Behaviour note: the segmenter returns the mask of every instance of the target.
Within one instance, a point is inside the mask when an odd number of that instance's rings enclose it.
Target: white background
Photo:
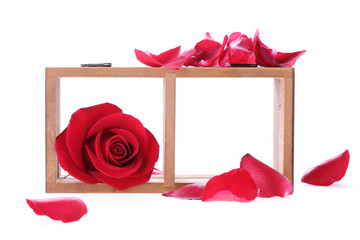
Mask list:
[[[141,239],[145,238],[170,239],[217,239],[221,238],[254,239],[273,237],[280,239],[296,238],[359,239],[358,225],[359,207],[359,139],[360,133],[358,107],[360,100],[358,67],[359,19],[356,1],[182,1],[57,1],[3,1],[0,5],[0,67],[1,140],[0,155],[1,170],[0,239],[34,238],[39,239],[95,239],[109,237],[113,239]],[[307,53],[296,62],[295,135],[295,193],[288,198],[258,199],[250,203],[222,202],[206,203],[165,198],[157,194],[73,194],[86,202],[90,212],[78,222],[66,224],[35,215],[25,202],[25,198],[42,198],[62,196],[67,194],[45,194],[45,67],[75,67],[87,62],[112,62],[114,67],[131,67],[144,66],[135,59],[134,48],[158,53],[182,44],[183,49],[192,47],[208,31],[220,43],[225,35],[239,30],[251,37],[259,26],[262,42],[280,51],[288,52],[306,49]],[[271,117],[267,112],[267,104],[271,104],[271,84],[265,83],[264,92],[244,91],[216,92],[219,83],[206,92],[197,79],[192,84],[178,83],[179,99],[177,123],[183,134],[178,134],[177,156],[183,160],[192,159],[203,162],[199,165],[192,160],[177,168],[189,170],[196,166],[209,166],[205,171],[220,173],[237,167],[242,156],[249,152],[265,162],[271,162]],[[351,158],[347,174],[344,179],[330,187],[312,187],[300,182],[300,178],[307,168],[344,151],[349,148]],[[124,111],[137,117],[161,140],[161,109],[155,101],[161,101],[156,84],[141,93],[134,101],[143,101],[146,105],[131,106],[124,102],[116,102]],[[83,87],[80,97],[69,94],[69,112],[75,111],[90,88]],[[203,105],[194,105],[195,91],[203,91]],[[243,138],[236,144],[232,143],[233,128]],[[249,113],[249,103],[255,104],[252,108],[265,110]],[[214,150],[227,147],[225,157]],[[191,128],[203,124],[203,128],[196,134]],[[157,116],[160,121],[151,121],[147,115]],[[224,137],[230,137],[228,145],[224,145]],[[260,100],[252,102],[255,94]],[[234,102],[242,105],[237,110]],[[246,120],[255,123],[248,126]],[[151,99],[147,94],[158,96]],[[203,109],[202,115],[196,108]],[[208,156],[215,157],[207,162]],[[137,109],[141,106],[148,111]],[[63,121],[67,121],[65,113]]]

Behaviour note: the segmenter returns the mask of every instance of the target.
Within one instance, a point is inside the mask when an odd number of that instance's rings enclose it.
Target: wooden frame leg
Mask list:
[[[176,86],[176,73],[167,73],[163,80],[164,82],[164,188],[171,188],[175,187],[175,120]]]
[[[55,171],[46,171],[46,188],[48,192],[50,192],[60,175],[59,170],[59,165],[57,162],[55,148],[55,140],[57,135],[59,131],[60,119],[60,113],[59,109],[60,105],[60,78],[53,77],[55,78],[46,78],[45,86],[46,96],[45,95],[46,101],[46,114],[45,118],[46,132],[46,169],[55,169]]]
[[[274,149],[274,153],[273,160],[274,168],[284,175],[293,183],[293,159],[294,141],[293,137],[294,129],[294,76],[290,77],[284,78],[275,78],[274,81]]]

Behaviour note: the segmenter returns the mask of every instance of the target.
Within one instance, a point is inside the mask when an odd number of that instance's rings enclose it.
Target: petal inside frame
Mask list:
[[[349,162],[350,158],[349,151],[347,150],[342,153],[334,157],[323,162],[316,166],[309,169],[302,177],[301,181],[313,185],[324,186],[328,186],[340,180],[345,176]]]
[[[203,192],[202,201],[230,201],[249,202],[254,200],[258,195],[258,188],[250,175],[247,170],[239,168],[222,174],[215,176],[208,181]]]
[[[246,154],[242,159],[240,164],[240,168],[245,169],[248,171],[258,187],[259,187],[259,197],[267,198],[276,196],[285,197],[293,193],[293,188],[291,182],[283,175],[279,172],[263,163],[255,158],[249,154]]]
[[[73,197],[56,197],[58,198],[36,199],[26,199],[28,204],[33,210],[37,215],[45,215],[49,217],[54,220],[60,220],[65,223],[76,221],[80,219],[83,215],[87,214],[87,207],[85,203],[81,199]]]

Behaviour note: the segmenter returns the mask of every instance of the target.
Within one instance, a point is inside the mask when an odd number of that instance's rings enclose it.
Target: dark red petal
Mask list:
[[[247,170],[239,168],[222,174],[215,176],[208,181],[203,192],[202,201],[230,201],[249,202],[254,200],[258,195],[258,188],[253,180]]]
[[[54,220],[60,220],[65,223],[76,221],[80,219],[83,215],[87,214],[87,207],[85,203],[81,199],[73,197],[56,197],[58,198],[38,199],[26,199],[26,201],[30,207],[38,215],[45,215],[49,217]]]
[[[163,66],[163,64],[153,58],[144,52],[139,50],[135,49],[135,53],[137,60],[144,64],[153,67],[159,67]]]
[[[96,171],[90,171],[89,173],[93,175],[98,181],[103,182],[121,191],[126,189],[132,187],[148,182],[151,176],[152,172],[150,172],[141,176],[135,177],[117,178],[113,178]]]
[[[263,163],[255,158],[249,154],[243,156],[240,164],[240,168],[245,169],[249,172],[254,181],[259,188],[259,197],[267,198],[276,196],[285,197],[293,193],[292,183],[283,175],[279,172]]]
[[[137,146],[138,144],[135,137],[135,144],[133,143],[129,144],[129,141],[121,134],[117,134],[114,132],[117,130],[121,131],[123,129],[111,129],[115,131],[107,130],[105,130],[102,135],[100,143],[101,149],[101,153],[106,162],[119,167],[123,166],[123,163],[131,159],[138,151],[138,149],[133,152],[131,146]],[[94,137],[89,138],[86,143],[91,149],[95,149],[96,145],[95,141],[97,136],[92,136]],[[119,150],[117,153],[116,149]]]
[[[111,129],[123,129],[133,134],[137,138],[140,147],[140,151],[146,152],[148,147],[148,139],[146,131],[144,127],[140,121],[133,116],[121,113],[117,113],[119,114],[114,114],[106,116],[102,118],[91,126],[90,130],[87,133],[86,139],[102,130]]]
[[[143,161],[142,155],[138,154],[136,158],[134,159],[132,163],[124,167],[120,167],[112,165],[107,162],[102,158],[93,153],[89,147],[85,145],[85,150],[89,158],[96,169],[97,170],[103,174],[109,177],[114,178],[123,178],[128,176],[137,171],[140,167]]]
[[[55,146],[58,160],[61,167],[71,175],[79,180],[89,184],[93,184],[98,182],[93,176],[88,174],[85,170],[80,169],[73,161],[68,151],[66,144],[66,139],[67,129],[66,129],[56,137]]]
[[[254,44],[257,64],[264,67],[291,67],[295,64],[296,60],[306,52],[306,50],[290,53],[284,53],[271,49],[260,41],[258,29],[255,34],[254,40]]]
[[[159,146],[154,136],[143,126],[139,120],[129,115],[125,114],[114,114],[103,118],[93,125],[93,127],[89,130],[88,135],[90,136],[94,134],[102,129],[111,128],[118,128],[126,130],[132,133],[137,139],[139,143],[139,153],[141,153],[143,158],[143,162],[141,166],[137,172],[131,175],[134,176],[139,176],[152,171],[155,164],[158,159],[159,151]]]
[[[132,173],[132,177],[141,176],[152,172],[157,161],[159,156],[159,145],[157,141],[151,132],[147,129],[145,129],[148,137],[148,149],[146,155],[143,156],[144,159],[142,164],[138,171],[133,174]]]
[[[110,129],[107,133],[115,134],[111,136],[108,142],[106,138],[105,139],[105,144],[102,138],[100,142],[101,146],[101,151],[106,154],[107,159],[105,160],[110,163],[114,163],[114,165],[122,166],[124,164],[133,158],[138,153],[139,149],[139,144],[135,136],[131,133],[130,132],[123,129]],[[121,142],[121,143],[124,147],[126,153],[124,156],[118,157],[110,153],[110,149],[113,142]]]
[[[66,145],[72,160],[76,165],[79,169],[84,171],[84,164],[82,158],[82,147],[86,136],[88,132],[92,125],[100,119],[108,115],[116,113],[120,113],[123,111],[115,105],[108,103],[104,103],[106,104],[102,104],[80,109],[74,113],[71,117],[67,130],[66,139]]]
[[[328,186],[340,180],[345,176],[349,162],[350,158],[349,151],[347,150],[342,153],[330,159],[329,159],[314,167],[309,169],[302,177],[301,181],[313,185],[324,186]]]
[[[164,192],[162,195],[162,196],[178,198],[179,199],[196,200],[200,200],[202,199],[202,195],[206,184],[206,182],[196,182],[198,183],[194,183],[187,185],[186,185],[176,190],[172,191]]]

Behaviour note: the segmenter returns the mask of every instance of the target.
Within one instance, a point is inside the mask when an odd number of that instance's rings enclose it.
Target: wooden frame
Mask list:
[[[176,71],[166,68],[154,68],[144,67],[142,68],[46,68],[46,79],[45,79],[46,91],[46,192],[53,193],[82,193],[129,192],[133,193],[138,192],[149,193],[151,192],[158,193],[175,189],[200,179],[205,176],[175,177],[175,114],[176,92],[176,78],[270,78],[274,78],[274,132],[273,167],[284,175],[293,183],[294,110],[294,68],[182,68]],[[60,79],[63,77],[112,77],[163,78],[164,94],[164,145],[163,149],[164,163],[164,174],[156,179],[156,177],[147,183],[121,191],[119,191],[103,183],[91,184],[87,184],[75,179],[61,178],[58,163],[54,146],[55,138],[59,134],[60,104]]]

